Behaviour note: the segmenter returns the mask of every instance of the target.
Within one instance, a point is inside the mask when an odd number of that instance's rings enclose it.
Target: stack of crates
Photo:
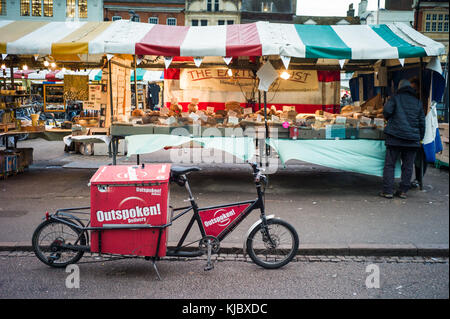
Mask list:
[[[0,177],[4,179],[8,176],[17,173],[17,161],[18,157],[16,153],[15,152],[7,151],[0,151]]]

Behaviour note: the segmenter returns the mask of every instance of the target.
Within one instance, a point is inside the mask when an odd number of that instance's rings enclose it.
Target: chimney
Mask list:
[[[364,14],[365,13],[367,9],[368,1],[366,0],[361,0],[359,4],[358,5],[358,16],[360,16]]]
[[[355,11],[353,7],[353,4],[351,4],[350,3],[349,8],[347,12],[347,17],[354,17]]]

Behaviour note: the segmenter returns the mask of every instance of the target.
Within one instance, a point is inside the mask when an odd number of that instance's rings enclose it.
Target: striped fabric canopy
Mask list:
[[[391,59],[445,55],[444,46],[421,34],[405,24],[397,23],[386,25],[301,25],[260,22],[248,24],[211,26],[201,27],[159,25],[122,20],[111,22],[48,22],[0,20],[0,53],[5,54],[32,55],[48,55],[103,54],[125,54],[171,56],[255,56],[278,55],[303,58],[350,59]]]

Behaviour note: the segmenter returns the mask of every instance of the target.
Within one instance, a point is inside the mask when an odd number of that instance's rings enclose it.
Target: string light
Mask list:
[[[52,68],[55,68],[56,67],[56,63],[54,62],[52,62],[51,65]]]
[[[231,77],[232,75],[233,77],[233,73],[231,69],[228,69],[227,71],[227,75]]]
[[[1,67],[1,69],[5,70],[6,69],[6,65],[4,64],[2,64]]]
[[[290,74],[288,72],[284,71],[283,71],[280,76],[282,79],[286,80],[290,78]]]
[[[27,65],[23,65],[22,69],[25,71],[28,70],[28,66]]]
[[[46,59],[43,63],[45,67],[48,67],[50,64]]]

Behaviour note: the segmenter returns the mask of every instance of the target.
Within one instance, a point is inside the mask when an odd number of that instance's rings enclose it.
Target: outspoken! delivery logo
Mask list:
[[[158,204],[152,206],[142,205],[146,203],[144,200],[138,197],[133,196],[125,199],[120,203],[118,209],[113,209],[109,211],[102,211],[100,210],[96,212],[97,222],[112,221],[126,221],[129,223],[144,222],[146,221],[146,217],[156,215],[161,215],[161,210],[159,202]]]
[[[226,227],[231,221],[230,217],[234,216],[236,214],[233,208],[229,213],[224,210],[226,209],[219,209],[214,213],[213,218],[209,220],[204,222],[204,225],[207,227],[217,224],[221,227]]]

